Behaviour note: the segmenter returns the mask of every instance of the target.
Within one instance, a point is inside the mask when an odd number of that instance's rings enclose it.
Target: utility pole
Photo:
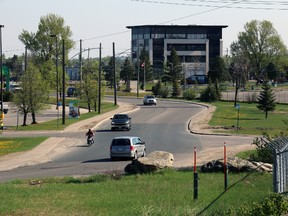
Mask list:
[[[100,112],[101,108],[101,86],[102,82],[101,77],[102,79],[101,75],[102,77],[102,64],[101,66],[102,59],[101,55],[102,55],[101,51],[102,47],[100,46],[102,46],[100,42],[99,51],[99,68],[98,83],[98,111],[99,115],[101,111]]]
[[[2,69],[3,65],[3,61],[2,46],[2,28],[4,28],[4,25],[0,25],[0,67],[1,77],[0,75],[1,83],[1,125],[0,125],[2,130],[4,130],[4,126],[3,121],[4,117],[3,108],[3,67]]]
[[[114,105],[117,105],[117,90],[116,75],[116,68],[115,53],[115,44],[113,41],[113,66],[114,82]]]
[[[79,74],[80,78],[79,76],[80,80],[80,97],[81,99],[81,95],[82,91],[81,92],[82,84],[82,39],[80,39],[80,47],[79,62],[80,62],[79,69]]]
[[[63,93],[62,100],[62,123],[64,126],[65,122],[65,41],[66,40],[62,39],[62,74],[63,72],[62,77],[62,95]]]
[[[139,81],[140,67],[139,52],[139,39],[137,42],[137,97],[139,97]]]

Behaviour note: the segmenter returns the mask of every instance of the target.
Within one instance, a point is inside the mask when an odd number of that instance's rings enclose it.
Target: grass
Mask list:
[[[284,123],[288,121],[288,106],[284,104],[277,104],[275,112],[269,112],[268,119],[265,119],[264,113],[256,108],[256,103],[237,103],[240,105],[239,114],[239,123],[238,120],[238,109],[235,108],[233,102],[222,102],[216,102],[211,104],[217,107],[209,124],[210,125],[215,127],[219,126],[222,128],[220,132],[245,134],[260,135],[266,131],[273,135],[278,134],[282,131],[288,129],[288,124]],[[239,130],[236,131],[238,122]]]
[[[17,137],[19,138],[13,137],[9,138],[0,138],[0,156],[6,155],[7,154],[25,151],[32,149],[48,138],[46,137],[28,137],[30,138],[22,137]]]
[[[34,181],[41,184],[30,185],[30,181],[24,181],[17,180],[8,183],[0,184],[0,214],[3,215],[174,215],[210,215],[215,212],[220,212],[242,206],[250,206],[254,202],[259,202],[272,193],[272,175],[267,173],[253,173],[229,174],[229,190],[224,190],[223,174],[217,173],[209,174],[199,173],[199,184],[198,199],[194,200],[193,195],[193,171],[189,170],[178,170],[168,169],[155,174],[137,175],[122,176],[120,181],[113,175],[99,175],[77,179],[71,177],[67,177],[62,179],[38,179]]]

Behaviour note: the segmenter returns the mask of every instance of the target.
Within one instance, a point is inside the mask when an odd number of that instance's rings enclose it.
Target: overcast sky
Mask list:
[[[51,13],[64,17],[65,25],[69,25],[73,33],[72,39],[76,42],[76,47],[69,53],[70,57],[79,52],[79,40],[83,39],[83,49],[92,48],[97,48],[101,42],[103,49],[102,56],[112,55],[112,43],[115,41],[116,53],[120,53],[130,48],[131,40],[131,32],[125,26],[162,24],[169,25],[228,25],[228,28],[223,29],[223,36],[224,50],[228,49],[232,41],[237,40],[237,36],[239,32],[244,30],[244,24],[254,19],[262,21],[265,20],[271,21],[283,40],[286,46],[288,46],[288,1],[282,0],[271,1],[265,0],[178,0],[161,0],[157,1],[139,0],[63,0],[0,0],[0,25],[5,25],[2,29],[2,45],[5,56],[10,57],[15,54],[20,55],[24,53],[24,45],[19,41],[18,37],[23,29],[32,32],[36,32],[41,16],[45,16]],[[98,57],[98,50],[90,51],[90,57]]]

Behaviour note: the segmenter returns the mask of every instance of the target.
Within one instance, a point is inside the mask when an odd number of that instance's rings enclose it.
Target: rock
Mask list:
[[[247,160],[244,160],[240,158],[236,157],[232,158],[228,158],[227,161],[228,171],[231,172],[237,173],[242,172],[247,172],[255,170],[260,171],[272,172],[272,170],[273,166],[271,164],[256,162],[251,162]],[[222,159],[217,159],[219,160],[214,160],[205,164],[201,166],[201,172],[223,172],[224,170],[224,160]]]
[[[147,155],[147,157],[143,157],[132,161],[133,162],[129,164],[124,168],[125,172],[130,174],[141,173],[148,173],[157,171],[157,170],[173,166],[174,157],[171,153],[163,151],[155,151]]]

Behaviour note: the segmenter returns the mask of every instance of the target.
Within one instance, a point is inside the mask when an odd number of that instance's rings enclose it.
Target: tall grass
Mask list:
[[[224,188],[223,174],[207,174],[199,173],[199,186],[198,199],[194,200],[193,195],[193,172],[189,170],[166,170],[155,174],[123,176],[120,181],[113,178],[94,177],[92,181],[77,181],[70,178],[56,179],[41,179],[40,184],[32,185],[27,181],[16,181],[8,183],[0,184],[0,214],[3,215],[172,215],[210,215],[214,212],[224,211],[230,209],[234,209],[241,206],[250,206],[254,202],[260,202],[267,196],[272,193],[272,175],[267,173],[237,174],[229,174],[229,189],[225,191]]]

